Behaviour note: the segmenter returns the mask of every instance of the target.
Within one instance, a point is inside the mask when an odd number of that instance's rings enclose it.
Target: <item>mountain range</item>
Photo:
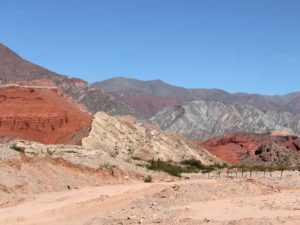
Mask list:
[[[242,132],[251,133],[268,133],[277,130],[286,131],[297,134],[300,134],[300,92],[291,93],[284,95],[269,96],[265,95],[241,93],[231,93],[218,89],[191,89],[170,85],[160,80],[144,81],[121,77],[117,77],[107,80],[94,83],[93,86],[103,89],[136,110],[136,112],[148,119],[163,130],[182,135],[195,140],[203,140],[218,136],[234,133]]]
[[[13,83],[28,83],[36,85],[53,85],[76,102],[84,106],[88,112],[93,115],[99,111],[115,116],[124,115],[130,115],[142,121],[151,122],[158,126],[163,130],[183,135],[194,140],[202,140],[231,133],[242,132],[264,133],[279,130],[289,131],[296,134],[300,133],[299,115],[300,111],[300,91],[284,95],[269,96],[265,95],[241,93],[231,93],[218,89],[189,89],[168,84],[160,80],[144,81],[120,77],[89,84],[83,80],[61,75],[29,62],[5,46],[0,43],[0,81],[1,85]]]
[[[231,104],[220,102],[215,102],[195,101],[179,105],[171,106],[165,108],[151,118],[152,122],[161,127],[161,129],[186,136],[192,139],[202,140],[217,136],[221,136],[227,134],[239,132],[256,133],[268,133],[277,130],[282,130],[296,133],[300,133],[300,115],[287,112],[265,111],[260,110],[252,106],[239,104]]]
[[[98,87],[106,91],[114,94],[142,114],[144,112],[134,103],[140,99],[141,99],[148,103],[149,107],[153,108],[151,116],[155,115],[159,111],[159,107],[154,107],[152,101],[148,96],[155,96],[155,98],[170,99],[170,101],[162,106],[173,105],[175,101],[180,104],[184,102],[195,101],[199,100],[202,101],[214,101],[235,104],[235,103],[254,106],[256,108],[265,111],[274,111],[296,113],[300,113],[300,92],[290,93],[282,96],[278,95],[272,96],[256,94],[238,93],[232,94],[223,90],[217,89],[189,89],[168,84],[160,80],[144,81],[120,77],[110,79],[99,82],[95,82],[93,86]],[[157,106],[162,105],[158,100]]]

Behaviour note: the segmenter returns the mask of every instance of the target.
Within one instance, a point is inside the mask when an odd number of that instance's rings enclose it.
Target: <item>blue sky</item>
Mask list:
[[[232,92],[244,92],[270,94],[281,94],[300,90],[300,1],[296,0],[111,0],[53,0],[49,1],[33,0],[1,0],[0,5],[0,42],[8,46],[27,59],[56,72],[81,78],[91,82],[117,76],[131,77],[145,80],[160,79],[173,84],[187,87],[220,88]]]

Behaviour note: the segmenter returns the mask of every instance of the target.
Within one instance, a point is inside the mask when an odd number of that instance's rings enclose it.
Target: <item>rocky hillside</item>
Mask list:
[[[229,104],[218,102],[212,102],[197,101],[165,108],[150,119],[150,120],[162,129],[171,132],[183,135],[195,140],[202,140],[217,136],[222,136],[226,134],[242,132],[255,133],[267,133],[274,130],[287,130],[300,134],[300,115],[296,115],[286,112],[262,111],[250,106],[237,104]]]
[[[91,116],[87,113],[82,111],[79,107],[64,96],[55,88],[45,88],[14,86],[2,86],[0,89],[0,136],[12,137],[44,143],[61,143],[80,144],[82,138],[88,134],[92,121]]]
[[[138,80],[119,77],[107,80],[99,82],[94,83],[93,86],[98,87],[113,94],[117,98],[129,105],[142,115],[147,118],[149,118],[154,115],[163,108],[167,106],[171,106],[198,99],[205,100],[214,100],[216,101],[225,99],[230,94],[222,90],[214,89],[207,89],[191,90],[184,88],[175,86],[165,83],[161,80],[145,81]]]
[[[295,152],[299,152],[300,148],[300,137],[296,136],[290,134],[286,135],[284,133],[276,131],[276,135],[270,134],[257,134],[251,133],[237,134],[233,134],[220,137],[213,138],[202,142],[198,142],[199,146],[204,148],[221,159],[231,164],[238,164],[248,156],[254,156],[256,151],[261,145],[271,143],[275,143],[282,147],[289,149]]]
[[[150,118],[163,108],[169,106],[171,106],[184,103],[189,101],[187,99],[179,98],[165,97],[161,96],[147,95],[139,95],[123,96],[112,93],[113,97],[114,96],[121,101],[124,102],[131,107],[138,113],[146,118]]]
[[[110,95],[102,91],[101,89],[92,87],[86,84],[82,86],[78,86],[68,82],[58,82],[58,87],[62,90],[69,96],[79,103],[85,106],[89,112],[93,114],[99,111],[103,111],[111,115],[131,115],[140,118],[140,116],[136,113],[134,109]]]
[[[250,156],[244,159],[241,163],[241,164],[248,165],[252,165],[250,166],[256,165],[261,166],[261,165],[265,166],[280,167],[299,167],[300,165],[300,159],[299,154],[294,151],[291,150],[284,147],[282,147],[274,143],[268,143],[262,145],[255,151],[255,155],[254,156]]]
[[[95,113],[99,111],[104,111],[113,115],[135,115],[135,112],[132,108],[121,102],[114,97],[104,92],[98,88],[90,87],[85,81],[78,79],[60,75],[34,64],[22,58],[4,45],[0,44],[0,83],[14,83],[19,81],[23,81],[46,80],[50,80],[54,82],[56,86],[69,96],[86,107],[90,112]]]
[[[83,139],[83,146],[87,148],[103,150],[113,156],[119,156],[125,159],[134,158],[146,160],[159,159],[166,161],[170,160],[175,161],[180,161],[187,159],[195,158],[200,160],[205,164],[209,164],[220,161],[204,150],[185,139],[174,135],[165,133],[156,128],[151,125],[144,125],[129,117],[122,117],[120,118],[112,117],[102,112],[98,112],[95,116],[89,136]]]
[[[116,184],[141,181],[145,177],[150,175],[155,179],[165,179],[166,175],[155,174],[142,167],[135,166],[117,157],[110,157],[107,153],[98,150],[86,149],[81,146],[65,145],[46,145],[34,142],[20,141],[15,140],[5,144],[0,144],[0,207],[12,205],[19,203],[27,196],[32,194],[64,191],[92,186],[101,186],[107,184]]]
[[[233,94],[217,89],[189,89],[168,84],[160,80],[146,81],[118,77],[103,81],[94,83],[94,86],[102,88],[104,90],[114,93],[123,97],[126,96],[130,96],[130,99],[127,98],[123,100],[134,107],[140,102],[138,97],[135,103],[132,96],[158,96],[178,99],[177,103],[171,101],[169,104],[183,103],[179,100],[193,101],[198,100],[223,102],[233,104],[244,104],[253,106],[261,110],[270,111],[287,111],[293,113],[300,113],[300,92],[288,94],[283,96],[268,96],[256,94],[239,93]],[[136,110],[140,110],[137,106]],[[157,107],[159,107],[158,103]]]

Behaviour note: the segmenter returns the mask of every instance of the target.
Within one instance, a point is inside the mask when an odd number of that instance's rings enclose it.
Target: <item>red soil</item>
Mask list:
[[[255,150],[261,145],[270,142],[274,142],[282,146],[296,151],[300,151],[300,138],[296,136],[275,136],[268,134],[234,134],[232,135],[228,135],[223,137],[219,137],[207,140],[203,142],[197,142],[198,145],[206,149],[213,154],[227,162],[233,164],[238,164],[247,154],[251,155],[255,155]]]
[[[47,144],[58,144],[62,143],[75,144],[80,144],[82,137],[86,135],[90,127],[92,121],[90,115],[80,110],[79,106],[73,103],[63,96],[57,89],[43,88],[15,87],[0,88],[0,136],[4,136],[13,137],[26,140],[35,141]]]

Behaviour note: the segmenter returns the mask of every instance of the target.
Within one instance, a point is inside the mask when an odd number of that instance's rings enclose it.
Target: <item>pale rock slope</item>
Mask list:
[[[193,144],[189,141],[179,136],[160,131],[158,128],[150,125],[145,125],[136,121],[132,118],[126,117],[119,117],[119,118],[110,116],[103,112],[98,112],[95,116],[89,136],[84,138],[82,141],[83,146],[87,148],[103,150],[113,156],[119,156],[125,159],[134,158],[139,158],[143,160],[160,159],[165,161],[170,160],[177,162],[181,161],[181,160],[194,158],[200,160],[204,164],[210,164],[221,161],[203,149]]]
[[[166,175],[162,175],[148,171],[144,168],[125,161],[119,157],[112,157],[105,152],[98,150],[86,149],[81,146],[65,145],[45,145],[40,143],[14,140],[4,144],[0,144],[0,207],[13,205],[27,199],[31,199],[31,194],[45,193],[63,191],[73,189],[79,189],[94,186],[99,186],[107,184],[115,184],[133,182],[143,179],[144,176],[150,175],[155,179],[164,179]],[[0,222],[1,225],[6,223]]]
[[[234,104],[229,104],[221,102],[215,102],[195,101],[192,102],[165,108],[151,118],[152,122],[157,125],[163,130],[183,135],[195,140],[204,140],[212,137],[221,136],[232,133],[246,132],[249,133],[268,133],[277,130],[299,134],[300,130],[300,114],[292,114],[287,112],[263,111],[248,105]]]

